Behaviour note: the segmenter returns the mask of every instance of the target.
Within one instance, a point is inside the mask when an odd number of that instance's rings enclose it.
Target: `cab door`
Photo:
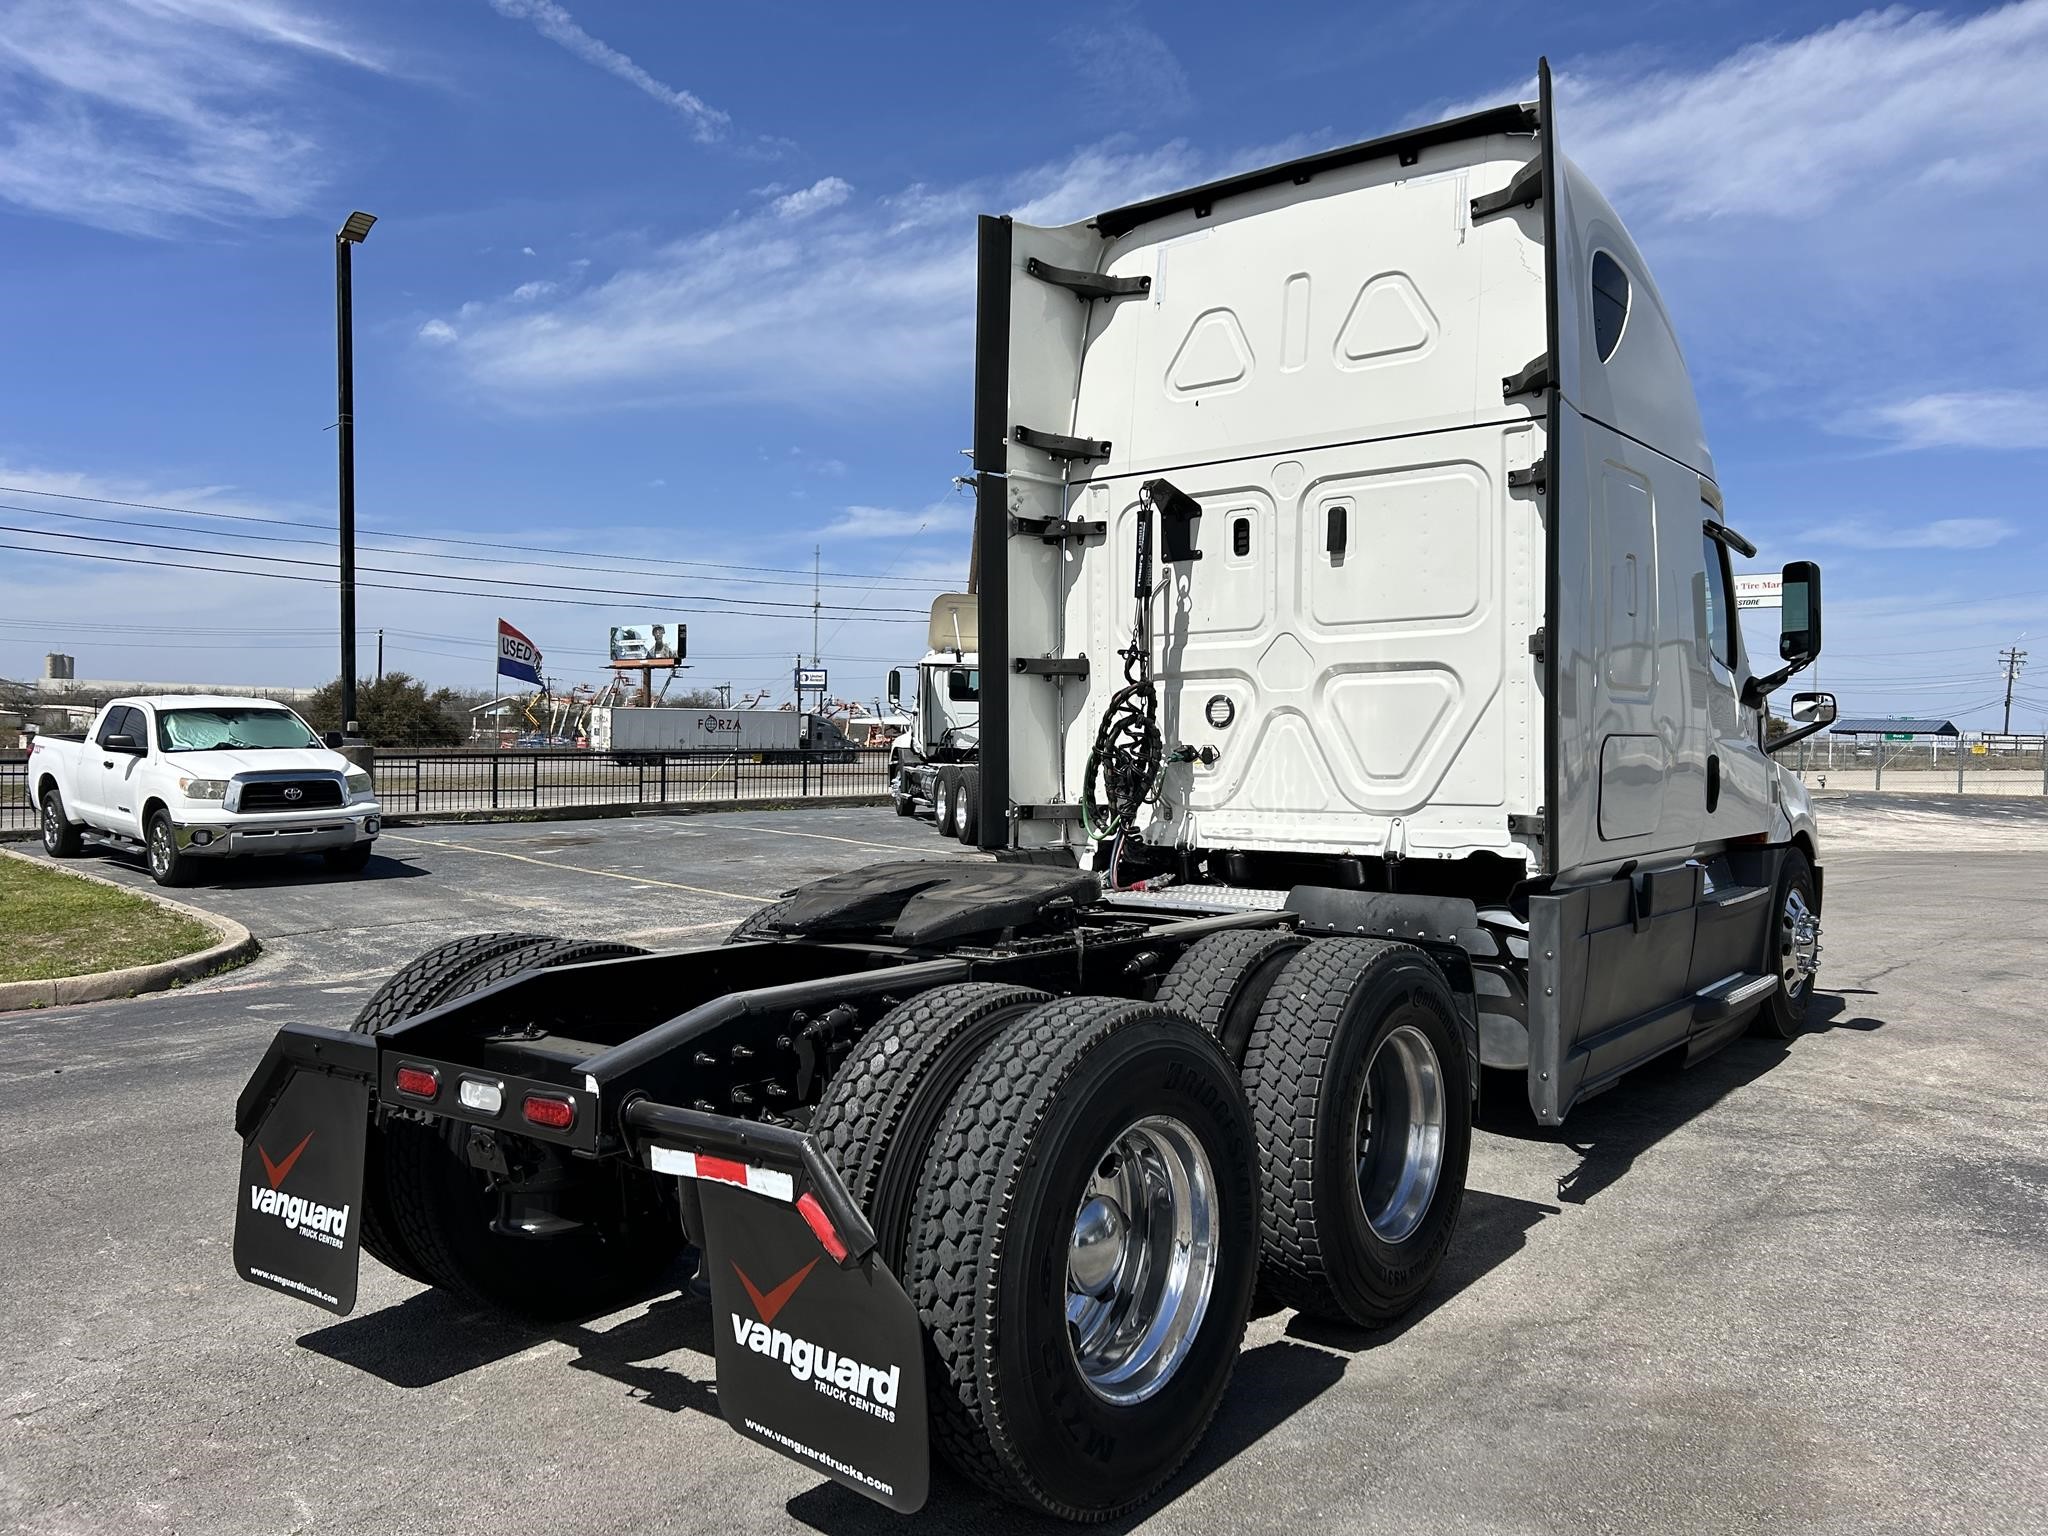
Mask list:
[[[150,724],[148,715],[138,707],[124,706],[110,712],[95,742],[96,755],[89,759],[90,770],[98,775],[98,813],[107,829],[128,837],[141,837],[141,777],[150,744]],[[115,752],[104,749],[105,738],[126,734],[146,750],[140,754]]]

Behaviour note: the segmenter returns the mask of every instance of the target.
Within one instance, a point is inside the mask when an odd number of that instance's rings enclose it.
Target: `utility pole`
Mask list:
[[[377,632],[377,646],[376,679],[380,685],[384,674],[384,631],[381,626]]]
[[[2010,720],[2014,685],[2018,669],[2025,664],[2028,652],[2013,648],[2000,653],[2000,660],[2006,671],[2006,690],[2004,704],[2004,735],[2011,736]]]
[[[342,733],[351,740],[359,735],[356,698],[356,602],[354,512],[355,490],[352,331],[352,245],[363,242],[376,220],[372,214],[352,212],[335,238],[337,316],[337,399],[341,696]]]
[[[814,589],[813,612],[813,646],[811,660],[814,668],[822,664],[819,656],[820,586],[820,546],[814,544]]]

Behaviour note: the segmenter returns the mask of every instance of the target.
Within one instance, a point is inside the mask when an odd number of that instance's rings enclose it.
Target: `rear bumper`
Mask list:
[[[375,802],[320,811],[274,816],[223,816],[213,819],[174,822],[174,828],[180,852],[195,857],[257,857],[349,848],[373,840],[382,828],[382,812]]]

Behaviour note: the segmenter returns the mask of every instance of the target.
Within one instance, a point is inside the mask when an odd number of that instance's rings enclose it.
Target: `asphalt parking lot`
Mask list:
[[[1506,1109],[1476,1139],[1466,1211],[1450,1259],[1420,1312],[1386,1334],[1347,1335],[1281,1313],[1255,1320],[1225,1409],[1186,1472],[1131,1526],[1150,1530],[1558,1532],[2015,1532],[2048,1529],[2048,1042],[2036,1024],[2039,956],[2048,950],[2048,807],[2000,808],[1989,832],[1967,804],[1825,801],[1826,949],[1817,1028],[1790,1044],[1745,1039],[1689,1071],[1651,1069],[1545,1134]],[[908,1526],[730,1433],[717,1416],[706,1311],[676,1294],[573,1326],[538,1332],[456,1306],[366,1261],[358,1313],[341,1321],[235,1280],[230,1261],[234,1094],[279,1020],[344,1023],[380,974],[442,937],[499,926],[700,942],[783,888],[878,858],[950,851],[927,826],[851,809],[619,822],[419,829],[353,884],[305,869],[238,872],[188,898],[238,917],[266,940],[266,958],[219,981],[145,1000],[0,1016],[0,1295],[6,1380],[0,1391],[0,1524],[28,1532],[867,1531]],[[1047,1529],[944,1479],[916,1527],[935,1532]]]

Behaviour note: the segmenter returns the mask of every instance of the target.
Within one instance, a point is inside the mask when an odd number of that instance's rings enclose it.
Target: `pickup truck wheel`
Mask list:
[[[77,856],[81,850],[81,830],[67,818],[58,789],[53,784],[41,798],[41,829],[42,841],[48,855],[53,858],[69,858]]]
[[[439,1005],[465,973],[510,952],[551,942],[546,936],[520,933],[485,933],[448,941],[422,954],[385,981],[359,1011],[349,1028],[354,1032],[368,1034]],[[423,1285],[436,1283],[409,1248],[388,1214],[383,1170],[385,1138],[420,1132],[420,1127],[392,1120],[380,1132],[373,1126],[366,1148],[364,1215],[361,1231],[363,1248],[387,1267]]]
[[[1461,1204],[1470,1144],[1468,1065],[1449,988],[1433,960],[1415,946],[1368,939],[1329,939],[1311,943],[1290,960],[1271,986],[1249,1038],[1242,1074],[1252,1103],[1261,1173],[1261,1278],[1276,1300],[1314,1316],[1370,1328],[1389,1324],[1414,1305],[1442,1262]]]
[[[1766,970],[1778,973],[1780,984],[1752,1021],[1751,1032],[1771,1038],[1792,1039],[1803,1031],[1814,990],[1821,949],[1819,914],[1815,911],[1811,865],[1803,851],[1794,848],[1787,853],[1776,893],[1776,908],[1767,941]]]
[[[332,872],[339,874],[355,874],[365,870],[372,856],[373,844],[365,841],[344,849],[327,850],[323,856],[324,864]]]
[[[952,1462],[991,1490],[1040,1513],[1086,1522],[1110,1518],[1146,1500],[1179,1469],[1208,1426],[1230,1378],[1246,1324],[1256,1266],[1256,1189],[1249,1114],[1237,1075],[1213,1041],[1183,1017],[1145,1002],[1077,996],[1043,1004],[1019,1016],[993,1041],[953,1098],[921,1181],[908,1287],[933,1344],[929,1376],[933,1435]]]
[[[863,1033],[830,1082],[811,1120],[810,1133],[834,1164],[876,1232],[885,1264],[900,1275],[919,1182],[939,1125],[952,1096],[989,1041],[1023,1011],[1049,1000],[1046,992],[996,983],[963,983],[927,992],[892,1010]]]
[[[516,1235],[496,1229],[501,1203],[485,1175],[461,1155],[468,1127],[390,1122],[384,1127],[382,1165],[386,1214],[406,1253],[433,1284],[474,1303],[535,1317],[556,1318],[592,1313],[646,1292],[672,1264],[683,1244],[678,1216],[663,1204],[662,1181],[633,1169],[620,1179],[592,1170],[576,1193],[578,1226],[555,1236]],[[529,970],[647,953],[644,949],[620,943],[549,940],[505,952],[468,968],[440,993],[435,1007]]]
[[[1218,932],[1191,944],[1162,979],[1155,1001],[1188,1017],[1221,1045],[1227,1058],[1241,1065],[1253,1024],[1280,971],[1309,941],[1303,936],[1287,929],[1253,929]]]
[[[146,835],[146,858],[148,869],[155,883],[166,888],[190,885],[197,876],[196,861],[184,856],[177,846],[175,831],[167,812],[159,809],[150,817]]]
[[[978,770],[969,768],[962,772],[955,795],[954,812],[954,833],[962,844],[971,847],[977,846],[979,822],[979,781]]]

